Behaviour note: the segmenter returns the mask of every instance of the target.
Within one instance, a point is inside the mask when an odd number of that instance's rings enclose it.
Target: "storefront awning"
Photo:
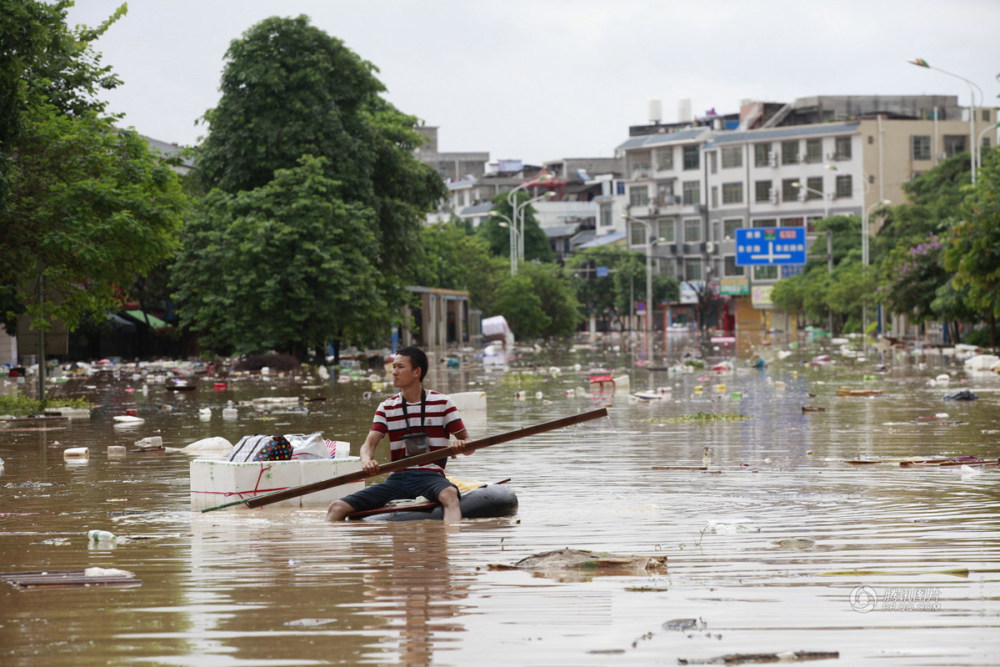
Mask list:
[[[164,329],[169,326],[166,322],[159,318],[137,309],[133,310],[126,310],[125,313],[130,317],[141,323],[147,324],[149,326],[154,329]]]

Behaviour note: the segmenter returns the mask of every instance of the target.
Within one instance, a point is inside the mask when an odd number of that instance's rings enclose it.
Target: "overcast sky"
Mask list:
[[[313,23],[375,65],[392,104],[438,128],[440,151],[488,151],[492,159],[521,159],[533,163],[556,158],[609,156],[628,136],[628,125],[648,123],[650,100],[661,100],[663,122],[677,121],[679,101],[687,97],[696,116],[714,107],[719,113],[736,112],[744,98],[780,101],[821,94],[953,94],[963,106],[969,104],[969,85],[941,73],[907,64],[916,56],[980,85],[990,106],[998,105],[1000,62],[1000,0],[497,0],[131,0],[127,14],[95,46],[125,82],[109,96],[112,111],[125,113],[125,123],[150,137],[181,144],[196,144],[207,128],[194,122],[219,100],[218,85],[228,44],[265,17],[308,15]],[[97,25],[113,12],[120,0],[79,0],[68,16],[71,24]]]

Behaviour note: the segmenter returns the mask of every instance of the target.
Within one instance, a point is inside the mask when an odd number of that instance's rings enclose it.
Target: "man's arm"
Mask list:
[[[384,436],[380,431],[370,430],[361,448],[360,453],[362,468],[367,474],[372,475],[377,474],[380,469],[380,465],[374,458],[375,449]]]

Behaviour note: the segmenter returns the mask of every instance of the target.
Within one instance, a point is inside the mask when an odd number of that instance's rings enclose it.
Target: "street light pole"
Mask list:
[[[916,66],[936,71],[960,80],[964,82],[969,86],[971,99],[969,111],[970,137],[970,152],[971,182],[974,186],[976,182],[976,173],[979,162],[979,152],[976,144],[975,119],[976,102],[973,87],[979,90],[981,101],[985,99],[982,89],[976,84],[968,79],[959,75],[929,65],[926,60],[920,58],[916,58],[907,62]]]
[[[643,224],[646,230],[645,243],[646,293],[646,301],[644,325],[646,348],[646,358],[647,366],[652,364],[651,324],[653,297],[652,290],[652,268],[651,263],[652,241],[654,237],[652,233],[652,227],[650,222],[630,217],[625,217],[629,222]]]
[[[833,192],[827,193],[808,187],[799,180],[791,185],[799,190],[816,194],[824,199],[824,219],[830,218],[830,209]],[[826,232],[827,256],[827,268],[828,274],[832,274],[833,268],[832,229],[828,226]],[[828,308],[828,328],[832,336],[833,325],[832,308]]]
[[[517,193],[531,186],[550,180],[553,176],[548,173],[542,173],[533,178],[522,183],[510,190],[507,194],[508,203],[511,207],[513,216],[512,222],[515,226],[518,221],[518,212],[519,206],[517,200]],[[519,230],[521,235],[520,238],[519,254],[523,259],[523,228]]]
[[[862,259],[865,277],[867,277],[867,272],[869,264],[869,219],[871,211],[878,207],[891,205],[891,200],[880,200],[864,210],[862,221]],[[862,305],[862,313],[863,317],[862,328],[862,333],[863,351],[866,347],[867,333],[867,301],[863,298]]]
[[[499,217],[504,221],[499,223],[499,226],[509,228],[510,269],[512,278],[516,275],[517,267],[517,246],[516,241],[517,235],[517,231],[515,226],[509,217],[496,211],[490,211],[489,215],[492,217]]]
[[[515,222],[520,221],[518,228],[518,256],[519,260],[523,260],[525,256],[525,230],[524,209],[528,206],[535,202],[550,198],[555,194],[548,192],[532,198],[522,203],[515,203],[513,213]]]

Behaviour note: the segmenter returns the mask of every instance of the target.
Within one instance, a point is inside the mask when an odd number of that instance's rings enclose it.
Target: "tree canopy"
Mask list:
[[[99,92],[116,86],[119,81],[90,46],[124,11],[124,6],[97,29],[81,27],[72,32],[64,25],[69,2],[45,3],[16,0],[5,4],[0,24],[4,39],[4,74],[13,92],[2,108],[4,197],[0,213],[0,248],[5,259],[0,277],[3,299],[2,320],[9,330],[18,314],[30,312],[35,328],[47,328],[52,318],[60,318],[72,329],[88,314],[99,315],[116,304],[117,289],[143,274],[174,249],[185,202],[176,175],[135,132],[115,128],[115,118],[104,115],[105,103],[96,98]]]
[[[288,197],[301,201],[320,195],[336,210],[353,211],[361,234],[356,250],[353,235],[331,236],[346,245],[337,251],[341,259],[326,266],[343,285],[353,285],[358,271],[373,294],[352,295],[360,303],[370,302],[371,308],[340,311],[340,330],[358,344],[380,339],[407,296],[404,286],[413,282],[415,267],[423,257],[420,232],[424,215],[445,192],[440,177],[412,153],[423,141],[414,128],[418,120],[401,112],[379,96],[385,89],[375,76],[376,68],[346,47],[342,42],[310,24],[308,17],[268,18],[252,27],[227,50],[219,104],[203,116],[210,129],[199,150],[197,179],[204,191],[216,188],[232,196],[264,188],[263,198],[275,200],[274,180],[287,185],[296,181],[274,176],[280,170],[297,170],[304,155],[322,159],[308,164],[309,170],[322,169],[323,191],[299,188]],[[248,310],[235,318],[248,326],[260,321],[260,305],[236,292],[231,307]],[[200,245],[184,244],[185,266],[206,265]],[[217,194],[205,219],[229,228]],[[207,302],[213,296],[185,290],[186,303]],[[238,274],[223,278],[233,287],[243,284]],[[266,346],[273,335],[250,336]],[[220,270],[240,271],[240,267],[227,265]],[[294,217],[286,217],[283,224],[294,225]],[[193,325],[204,332],[205,322]],[[316,181],[320,176],[311,172],[309,178]],[[346,262],[351,251],[357,256]]]
[[[387,319],[387,306],[378,289],[378,268],[367,259],[376,252],[376,239],[373,229],[373,212],[359,204],[342,202],[335,195],[339,184],[325,175],[325,159],[305,156],[295,169],[278,169],[273,180],[261,187],[232,194],[216,190],[208,194],[183,231],[184,246],[199,251],[182,253],[174,266],[174,281],[181,314],[196,329],[205,347],[222,354],[240,354],[272,349],[301,355],[321,347],[329,340],[366,340],[372,328]]]

